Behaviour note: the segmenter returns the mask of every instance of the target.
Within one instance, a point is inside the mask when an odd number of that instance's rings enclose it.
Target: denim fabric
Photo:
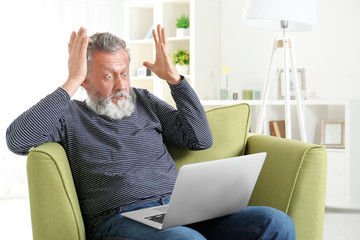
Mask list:
[[[170,199],[160,199],[159,201],[130,205],[122,208],[113,216],[95,228],[90,239],[114,239],[148,240],[152,239],[161,240],[178,240],[228,239],[226,240],[237,239],[284,239],[288,240],[295,239],[295,227],[291,218],[281,211],[268,207],[248,207],[231,215],[201,222],[185,226],[180,226],[162,230],[158,230],[126,218],[119,213],[128,211],[167,204]]]

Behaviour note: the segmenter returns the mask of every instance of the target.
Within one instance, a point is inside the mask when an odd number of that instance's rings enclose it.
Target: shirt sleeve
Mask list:
[[[60,142],[64,133],[64,121],[62,117],[64,112],[70,101],[70,97],[64,89],[59,88],[41,100],[35,105],[21,115],[11,123],[6,132],[6,139],[8,147],[14,153],[21,155],[27,155],[30,149],[30,148],[38,146],[46,142]]]
[[[176,85],[170,85],[169,84],[172,96],[176,104],[176,109],[165,102],[152,95],[151,101],[154,109],[157,114],[162,126],[162,132],[164,141],[193,150],[199,150],[206,149],[212,146],[212,136],[205,112],[196,94],[184,77],[183,78],[180,84]]]

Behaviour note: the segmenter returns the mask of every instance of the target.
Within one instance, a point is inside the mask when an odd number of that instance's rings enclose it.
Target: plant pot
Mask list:
[[[190,29],[188,28],[177,28],[176,31],[176,37],[185,37],[190,35]]]
[[[186,64],[182,65],[176,64],[176,68],[179,74],[182,75],[188,75],[189,73],[189,65],[184,65]]]

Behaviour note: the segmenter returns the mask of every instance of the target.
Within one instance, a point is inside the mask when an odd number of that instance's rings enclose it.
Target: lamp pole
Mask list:
[[[290,86],[289,65],[288,66],[289,61],[288,59],[289,53],[289,40],[287,36],[286,35],[286,29],[288,26],[288,21],[284,20],[281,20],[281,27],[283,31],[283,45],[284,53],[283,62],[284,68],[285,82],[284,87],[285,85],[285,98],[284,96],[285,102],[285,128],[286,138],[290,139],[292,138],[291,129],[291,116],[290,95]],[[294,73],[294,70],[297,71],[297,69],[293,69]]]
[[[291,60],[291,65],[296,102],[297,108],[298,117],[300,129],[301,140],[307,143],[307,137],[306,135],[303,108],[300,91],[299,79],[298,79],[296,63],[294,52],[294,48],[293,41],[287,37],[286,33],[286,29],[288,26],[288,21],[282,20],[280,24],[283,31],[283,40],[275,40],[274,43],[265,81],[264,94],[262,101],[260,112],[257,121],[256,133],[261,134],[264,129],[265,115],[270,88],[272,81],[270,77],[273,61],[274,56],[278,47],[284,49],[283,63],[285,79],[284,88],[285,86],[285,124],[286,138],[290,139],[292,138],[291,121],[291,114],[290,91],[290,73],[289,60]]]

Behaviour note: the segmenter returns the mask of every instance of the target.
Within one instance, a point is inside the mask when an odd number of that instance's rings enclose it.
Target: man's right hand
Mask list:
[[[85,28],[81,27],[77,33],[72,32],[68,46],[69,57],[68,62],[68,67],[69,75],[67,81],[61,87],[66,90],[71,97],[73,96],[85,79],[87,74],[87,64],[86,53],[88,44],[88,40],[87,33]]]

